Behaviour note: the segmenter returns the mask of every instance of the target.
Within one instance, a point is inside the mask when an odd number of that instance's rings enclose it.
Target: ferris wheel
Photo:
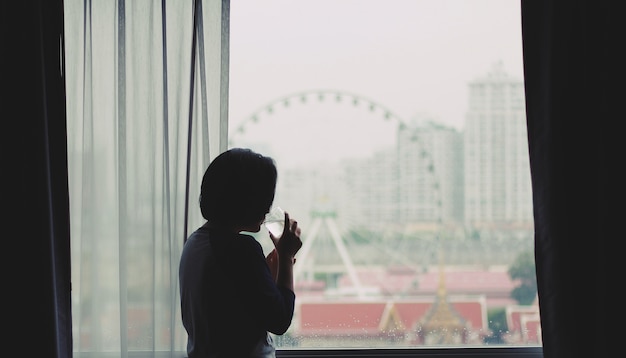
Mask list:
[[[234,127],[229,138],[229,147],[246,145],[250,133],[260,133],[265,126],[269,126],[279,116],[288,114],[299,110],[304,111],[313,106],[323,106],[328,113],[341,110],[359,112],[358,121],[369,121],[385,123],[397,130],[405,129],[409,126],[407,122],[388,107],[376,101],[360,95],[344,91],[319,89],[296,92],[272,100],[260,106]],[[298,263],[295,267],[294,276],[299,279],[311,278],[321,270],[339,270],[349,278],[357,296],[362,297],[367,295],[367,288],[361,283],[350,247],[351,243],[342,224],[341,212],[336,210],[334,205],[327,205],[323,207],[314,207],[308,211],[309,215],[306,229],[303,234],[303,246],[298,255]],[[440,187],[433,156],[419,134],[415,134],[409,139],[420,147],[419,154],[422,161],[426,163],[425,170],[432,179],[432,191],[435,198],[436,225],[441,224],[441,208]],[[406,258],[402,248],[394,248],[372,242],[370,246],[375,247],[379,255],[385,255],[399,264],[410,266],[414,265],[413,261]],[[333,255],[339,259],[340,265],[323,264],[321,257]],[[269,130],[266,138],[268,142],[277,139],[271,135],[274,130]],[[332,120],[337,121],[349,120],[345,115]],[[319,118],[307,118],[309,122],[319,120]],[[267,152],[264,147],[260,152]]]

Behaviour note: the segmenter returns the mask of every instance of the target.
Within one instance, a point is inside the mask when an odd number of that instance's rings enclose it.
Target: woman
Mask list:
[[[253,237],[241,232],[258,232],[274,200],[277,176],[277,171],[273,159],[247,149],[235,148],[222,153],[211,162],[204,175],[201,187],[200,209],[207,222],[189,236],[184,246],[179,268],[182,320],[188,335],[187,352],[189,358],[206,357],[275,357],[275,349],[269,333],[284,334],[291,324],[295,302],[293,270],[295,255],[302,245],[298,223],[285,213],[285,228],[279,239],[270,233],[275,248],[265,257],[261,246]]]

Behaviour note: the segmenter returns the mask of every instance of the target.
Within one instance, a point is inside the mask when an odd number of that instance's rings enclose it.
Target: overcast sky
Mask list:
[[[230,75],[230,108],[231,134],[239,126],[244,125],[247,134],[269,135],[245,121],[259,109],[280,98],[303,91],[321,89],[352,93],[379,103],[407,122],[418,117],[429,117],[461,130],[463,126],[467,109],[467,83],[486,74],[495,63],[502,62],[506,72],[515,77],[523,78],[520,5],[518,0],[257,0],[239,0],[231,2]],[[292,102],[288,109],[281,107],[270,116],[260,118],[257,126],[280,133],[284,148],[267,149],[271,151],[304,153],[308,148],[322,156],[341,147],[347,153],[349,148],[362,153],[361,146],[373,146],[371,133],[383,133],[380,145],[388,145],[394,135],[387,134],[382,117],[367,113],[349,105],[325,101],[323,105],[318,103],[301,104]],[[325,127],[325,132],[315,132],[314,128]],[[350,116],[359,118],[351,122]]]

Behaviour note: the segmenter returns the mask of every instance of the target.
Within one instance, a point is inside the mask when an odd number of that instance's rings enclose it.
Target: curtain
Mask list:
[[[609,357],[623,349],[621,338],[621,298],[615,292],[623,281],[622,252],[618,247],[623,242],[624,202],[623,188],[624,184],[623,132],[620,128],[624,119],[624,77],[626,23],[623,19],[624,7],[610,1],[531,1],[522,1],[522,21],[529,146],[533,187],[535,224],[535,252],[544,354],[545,358],[564,357]]]
[[[185,351],[186,337],[180,318],[178,290],[178,262],[184,239],[190,231],[203,224],[197,202],[203,173],[210,160],[226,148],[227,120],[228,1],[145,0],[141,1],[71,0],[65,2],[65,49],[67,73],[67,117],[72,279],[73,345],[76,356],[97,356],[101,351],[124,357],[131,352],[170,352],[175,355]]]
[[[0,63],[2,95],[0,99],[2,174],[3,299],[5,333],[3,339],[4,355],[22,355],[36,357],[72,357],[71,324],[68,197],[67,188],[65,93],[62,56],[63,26],[63,5],[61,0],[33,1],[4,1],[0,6],[0,22],[1,32]]]

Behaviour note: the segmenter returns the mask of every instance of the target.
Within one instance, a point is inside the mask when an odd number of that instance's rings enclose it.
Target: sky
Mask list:
[[[364,155],[393,144],[395,125],[383,119],[382,115],[351,104],[350,96],[340,101],[326,97],[323,102],[291,100],[288,107],[279,102],[272,114],[262,109],[280,99],[301,92],[321,90],[353,94],[384,107],[403,122],[432,119],[459,130],[463,129],[467,108],[468,82],[486,75],[498,61],[509,75],[523,79],[520,5],[518,0],[262,0],[238,0],[230,3],[230,54],[229,113],[231,138],[236,138],[236,143],[249,143],[272,137],[267,146],[258,147],[280,157],[288,164],[333,156]],[[256,114],[259,122],[254,123],[249,118]],[[243,135],[235,128],[244,128]]]

